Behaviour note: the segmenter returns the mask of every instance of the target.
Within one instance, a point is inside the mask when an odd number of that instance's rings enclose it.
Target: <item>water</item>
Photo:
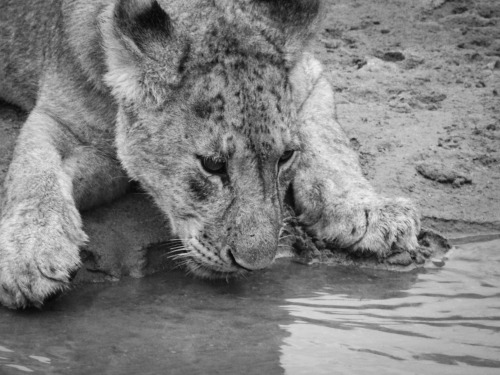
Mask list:
[[[180,271],[139,279],[130,279],[114,284],[85,285],[77,288],[42,311],[13,312],[0,308],[0,374],[260,374],[500,374],[500,239],[479,244],[462,245],[451,253],[445,266],[411,273],[399,273],[328,266],[308,267],[282,260],[271,269],[237,282],[208,283],[187,278]]]

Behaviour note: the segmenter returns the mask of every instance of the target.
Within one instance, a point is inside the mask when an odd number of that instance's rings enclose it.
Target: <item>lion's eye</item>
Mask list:
[[[279,160],[279,164],[283,164],[290,160],[293,156],[295,152],[294,150],[286,150],[282,155]]]
[[[226,161],[221,159],[216,159],[209,157],[199,157],[202,166],[208,173],[215,174],[227,174]]]

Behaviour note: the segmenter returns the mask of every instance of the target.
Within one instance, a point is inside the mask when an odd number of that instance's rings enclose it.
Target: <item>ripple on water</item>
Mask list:
[[[294,323],[282,327],[290,333],[282,347],[281,365],[287,369],[287,374],[307,374],[314,365],[315,374],[330,374],[332,369],[359,374],[425,373],[430,374],[500,374],[500,240],[487,243],[465,245],[450,254],[445,268],[419,274],[416,282],[407,290],[395,297],[375,299],[363,298],[353,298],[348,294],[330,294],[327,287],[313,297],[288,299],[285,307],[296,319]]]
[[[399,273],[341,267],[306,267],[284,261],[273,268],[232,283],[208,283],[187,278],[180,272],[165,273],[138,280],[127,279],[115,284],[85,285],[58,299],[44,311],[14,312],[0,308],[0,374],[18,374],[30,372],[45,374],[205,374],[305,374],[309,375],[334,374],[500,374],[500,240],[479,244],[466,245],[450,254],[445,266],[417,272]]]
[[[0,354],[4,354],[0,358],[0,374],[10,374],[31,373],[35,372],[40,373],[46,373],[52,369],[49,367],[39,365],[41,364],[47,365],[51,363],[51,359],[43,356],[31,355],[25,357],[19,354],[14,351],[3,346],[0,346]]]

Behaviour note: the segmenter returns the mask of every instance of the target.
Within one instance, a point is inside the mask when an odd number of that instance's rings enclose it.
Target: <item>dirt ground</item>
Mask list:
[[[329,0],[323,28],[312,49],[323,62],[336,93],[338,119],[347,132],[353,146],[359,153],[365,174],[378,190],[388,196],[409,196],[420,205],[424,225],[453,237],[500,232],[500,1],[487,0]],[[90,251],[108,246],[117,248],[116,252],[134,251],[166,239],[168,235],[162,228],[158,213],[145,199],[128,197],[124,200],[85,215],[86,228],[93,239],[89,246]],[[26,114],[4,103],[0,108],[0,181],[4,179],[14,142]],[[100,261],[107,264],[111,274],[115,274],[122,261],[114,256]],[[142,264],[148,260],[135,258],[130,263]],[[142,271],[138,268],[127,272],[140,276]],[[93,254],[90,261],[98,262]]]
[[[455,236],[461,233],[500,231],[500,2],[489,0],[405,0],[330,0],[328,4],[328,14],[315,50],[327,67],[337,95],[338,118],[360,155],[364,171],[379,191],[390,196],[403,194],[412,198],[420,205],[424,224]]]

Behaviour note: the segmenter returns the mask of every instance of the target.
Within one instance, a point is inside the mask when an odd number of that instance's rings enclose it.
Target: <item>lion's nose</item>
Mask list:
[[[220,251],[220,255],[223,260],[227,263],[235,265],[248,271],[252,271],[262,269],[268,267],[272,262],[277,251],[263,251],[259,249],[252,250],[244,249],[247,250],[241,253],[227,246]]]

